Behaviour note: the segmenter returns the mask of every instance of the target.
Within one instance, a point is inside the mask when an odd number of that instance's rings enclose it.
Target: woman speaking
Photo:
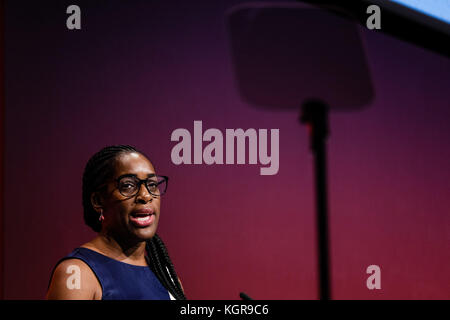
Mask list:
[[[154,299],[187,299],[163,241],[156,233],[160,214],[160,201],[167,188],[168,177],[157,175],[154,166],[143,153],[130,146],[118,145],[103,148],[89,160],[83,173],[82,199],[85,223],[99,234],[95,238],[77,248],[57,263],[52,273],[47,293],[47,299],[61,299],[106,300],[119,299],[123,300]],[[74,273],[80,277],[75,285],[68,280]]]

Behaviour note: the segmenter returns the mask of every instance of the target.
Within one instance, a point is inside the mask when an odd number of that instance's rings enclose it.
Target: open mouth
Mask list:
[[[130,218],[130,222],[137,227],[145,227],[149,226],[153,223],[155,219],[155,215],[153,211],[151,210],[142,210],[144,211],[140,211],[131,213]]]

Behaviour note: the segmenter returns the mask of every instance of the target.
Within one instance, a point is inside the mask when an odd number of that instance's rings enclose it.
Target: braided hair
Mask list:
[[[144,155],[144,154],[133,147],[128,145],[115,145],[105,147],[91,157],[87,163],[83,174],[82,185],[82,195],[83,213],[85,224],[96,232],[101,232],[101,223],[99,219],[100,214],[94,210],[91,201],[91,197],[92,193],[98,191],[101,186],[114,175],[114,164],[117,158],[122,154],[135,152]],[[161,283],[172,295],[175,299],[182,300],[186,299],[166,247],[161,238],[156,233],[151,239],[146,241],[146,259],[149,266]]]

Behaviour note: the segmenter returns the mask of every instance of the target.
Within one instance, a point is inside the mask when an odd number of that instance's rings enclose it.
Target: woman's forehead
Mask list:
[[[130,153],[126,153],[121,155],[116,159],[115,166],[115,175],[118,176],[125,174],[133,174],[146,176],[149,174],[156,173],[154,167],[150,161],[146,157],[139,153],[134,152]]]

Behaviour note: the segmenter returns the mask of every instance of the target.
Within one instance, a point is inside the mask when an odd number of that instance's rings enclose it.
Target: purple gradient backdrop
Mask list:
[[[238,293],[243,290],[255,299],[316,299],[317,285],[312,163],[306,130],[297,123],[298,112],[259,110],[243,103],[236,89],[224,12],[241,1],[149,2],[145,1],[110,1],[80,2],[83,16],[81,31],[68,31],[65,27],[65,9],[71,2],[59,1],[50,8],[8,0],[6,6],[5,213],[4,297],[8,299],[39,299],[44,297],[51,269],[57,260],[95,235],[82,223],[81,176],[88,157],[105,145],[123,143],[135,145],[149,155],[159,173],[170,176],[169,191],[163,199],[159,233],[165,240],[189,299],[238,299]],[[450,237],[449,106],[450,60],[385,36],[361,29],[376,94],[374,102],[365,110],[352,113],[333,113],[330,118],[329,167],[330,222],[333,299],[450,299]],[[173,165],[170,159],[172,131],[179,127],[193,130],[193,120],[203,120],[203,128],[257,128],[280,128],[280,170],[276,176],[259,176],[259,165]],[[381,267],[381,290],[367,290],[365,269],[373,263]]]

